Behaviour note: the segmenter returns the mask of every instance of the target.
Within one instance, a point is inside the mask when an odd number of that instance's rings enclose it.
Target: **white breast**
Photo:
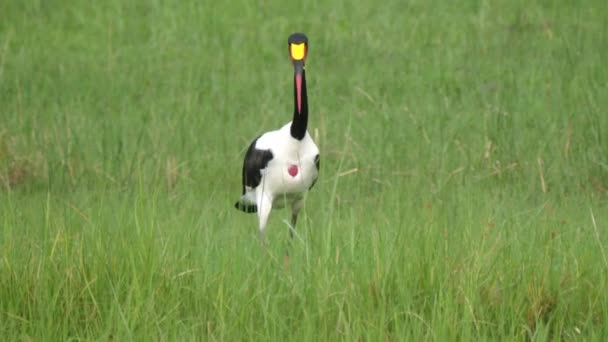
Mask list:
[[[262,182],[259,186],[264,186],[264,191],[273,198],[285,194],[291,194],[304,192],[308,190],[318,176],[318,171],[315,164],[315,157],[319,154],[319,150],[308,133],[301,141],[293,138],[290,134],[290,122],[280,129],[275,131],[269,132],[261,136],[256,143],[256,148],[265,150],[268,149],[273,153],[273,158],[268,164],[267,168],[262,171]],[[289,174],[288,170],[291,165],[298,166],[298,174],[294,177]]]

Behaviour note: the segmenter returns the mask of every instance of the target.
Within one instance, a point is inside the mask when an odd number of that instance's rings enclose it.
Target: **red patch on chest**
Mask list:
[[[298,173],[298,167],[295,165],[290,165],[288,169],[288,172],[290,176],[295,177]]]

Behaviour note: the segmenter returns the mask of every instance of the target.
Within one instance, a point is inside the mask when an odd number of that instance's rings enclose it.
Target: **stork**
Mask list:
[[[245,156],[242,171],[242,195],[234,207],[247,213],[257,213],[258,219],[260,240],[264,243],[264,233],[272,208],[291,207],[291,222],[290,237],[293,237],[293,230],[296,224],[298,214],[304,205],[305,193],[312,188],[318,177],[320,160],[318,148],[307,131],[308,119],[308,107],[305,68],[305,62],[308,50],[308,38],[302,33],[294,33],[288,37],[288,46],[290,55],[294,68],[294,109],[292,121],[278,129],[261,134],[250,145]]]

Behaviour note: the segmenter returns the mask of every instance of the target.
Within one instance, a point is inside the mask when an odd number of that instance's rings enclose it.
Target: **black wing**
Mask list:
[[[252,188],[256,188],[261,182],[261,170],[265,168],[269,161],[273,159],[273,153],[269,150],[262,150],[254,148],[259,137],[252,142],[252,143],[247,150],[244,161],[242,172],[242,193],[245,194],[247,185]]]
[[[317,154],[314,159],[315,165],[318,172],[320,168],[320,156],[321,155]],[[314,186],[317,180],[318,179],[315,179],[309,188],[309,191]]]

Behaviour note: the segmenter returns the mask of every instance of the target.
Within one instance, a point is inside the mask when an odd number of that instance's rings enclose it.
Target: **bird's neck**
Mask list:
[[[302,140],[306,135],[308,119],[308,105],[305,72],[303,69],[300,80],[298,80],[298,76],[294,73],[294,114],[290,130],[291,136],[298,140]]]

